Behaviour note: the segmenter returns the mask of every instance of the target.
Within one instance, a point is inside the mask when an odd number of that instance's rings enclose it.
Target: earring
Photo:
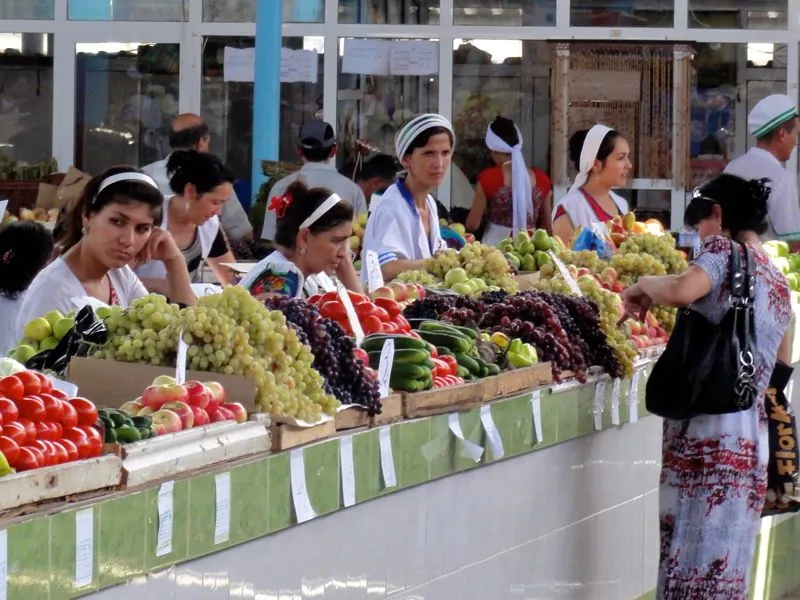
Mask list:
[[[301,256],[305,256],[306,252],[306,248],[304,247],[302,247],[300,251]]]

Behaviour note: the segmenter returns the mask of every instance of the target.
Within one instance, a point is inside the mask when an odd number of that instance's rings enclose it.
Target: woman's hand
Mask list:
[[[622,319],[623,321],[628,317],[633,317],[640,321],[644,321],[647,312],[650,308],[652,304],[652,300],[641,288],[638,283],[624,290],[622,294],[622,298],[624,306],[625,314]]]
[[[170,233],[160,228],[153,228],[150,238],[140,254],[138,258],[138,264],[142,265],[155,260],[161,261],[166,264],[175,261],[179,258],[183,260],[182,252],[177,246]]]

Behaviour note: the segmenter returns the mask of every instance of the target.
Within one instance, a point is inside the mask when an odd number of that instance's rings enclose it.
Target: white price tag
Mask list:
[[[620,426],[620,411],[621,379],[614,379],[612,387],[611,409],[612,409],[611,419],[614,426]]]
[[[397,483],[396,478],[396,473],[391,440],[390,430],[390,426],[383,426],[379,431],[379,442],[381,467],[385,488],[396,487]]]
[[[480,446],[466,439],[461,428],[458,413],[451,413],[449,416],[449,428],[455,437],[460,440],[464,448],[468,453],[474,462],[479,462],[483,454],[484,449]]]
[[[388,339],[384,344],[381,353],[379,363],[378,378],[381,398],[385,398],[389,395],[390,383],[390,378],[393,365],[395,350],[395,344],[393,339]]]
[[[178,344],[176,362],[176,373],[175,378],[178,384],[182,384],[185,383],[186,373],[186,366],[188,350],[188,345],[183,338],[183,330],[181,329],[178,336]]]
[[[531,405],[535,437],[535,443],[540,443],[544,441],[543,436],[541,414],[541,391],[537,389],[531,393]]]
[[[501,437],[491,414],[491,409],[489,405],[482,405],[480,411],[480,419],[486,433],[492,453],[494,459],[500,459],[504,457],[504,449]]]
[[[368,289],[370,293],[379,288],[384,286],[384,280],[381,269],[377,253],[372,250],[367,250],[365,253],[366,268],[368,280]]]
[[[60,391],[64,393],[70,398],[77,397],[79,388],[78,386],[70,382],[54,377],[50,375],[46,375],[52,384],[54,389],[58,389]]]
[[[593,407],[594,427],[596,431],[600,431],[602,428],[602,417],[604,410],[604,406],[606,387],[606,380],[601,380],[596,383],[596,389]]]
[[[172,553],[173,526],[173,499],[174,481],[169,481],[164,483],[160,486],[157,499],[158,521],[156,556],[159,557]]]
[[[346,289],[337,280],[337,290],[340,300],[341,300],[346,311],[351,328],[355,336],[357,345],[360,346],[365,336],[353,304]]]
[[[7,530],[0,530],[0,600],[7,600],[8,574],[8,555]]]
[[[303,523],[313,519],[317,516],[311,505],[308,495],[305,470],[303,448],[290,451],[290,471],[291,489],[296,518],[298,523]]]
[[[341,474],[342,496],[343,503],[345,507],[352,507],[356,502],[355,476],[354,469],[353,441],[352,436],[340,437],[340,460]]]
[[[632,377],[629,393],[628,404],[629,402],[629,422],[634,423],[638,422],[638,393],[641,375],[641,370],[635,370]]]
[[[93,509],[92,507],[75,512],[75,519],[76,535],[75,542],[76,546],[75,573],[75,587],[78,588],[87,586],[91,584],[93,580],[94,552],[94,528]]]
[[[221,544],[229,541],[230,535],[231,488],[231,481],[230,472],[219,473],[215,477],[216,498],[215,523],[215,544]]]
[[[583,295],[574,277],[570,273],[566,266],[556,255],[551,249],[548,253],[562,277],[570,288],[571,291],[578,296],[583,296]]]
[[[8,203],[8,200],[0,200],[0,223],[3,220]]]
[[[325,293],[333,291],[336,291],[336,286],[331,278],[324,272],[320,272],[314,276],[319,286]]]

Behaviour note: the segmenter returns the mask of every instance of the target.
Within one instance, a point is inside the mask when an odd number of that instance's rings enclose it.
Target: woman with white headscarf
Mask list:
[[[370,212],[362,247],[362,256],[366,256],[366,251],[373,251],[377,254],[384,280],[391,280],[402,272],[421,268],[424,260],[447,247],[441,237],[436,202],[430,193],[440,186],[450,167],[455,140],[455,134],[450,121],[438,114],[423,114],[414,118],[402,127],[395,137],[395,154],[405,169],[406,175],[400,178],[384,192],[379,204]],[[366,281],[366,260],[363,260],[362,280]]]
[[[535,173],[526,165],[522,150],[523,139],[520,132],[512,120],[499,116],[488,127],[485,140],[487,146],[491,151],[495,166],[484,170],[479,175],[472,206],[466,221],[466,228],[471,231],[477,231],[486,213],[488,222],[483,235],[482,242],[489,245],[496,245],[502,240],[522,230],[532,229],[541,223],[549,231],[551,207],[537,188]]]
[[[604,125],[599,124],[586,131],[579,131],[572,136],[569,143],[570,157],[578,170],[578,174],[568,194],[558,201],[553,216],[553,233],[565,243],[569,244],[577,227],[589,227],[594,223],[604,223],[619,215],[624,215],[629,211],[626,200],[611,190],[625,185],[632,168],[630,157],[630,147],[626,139],[618,132]]]

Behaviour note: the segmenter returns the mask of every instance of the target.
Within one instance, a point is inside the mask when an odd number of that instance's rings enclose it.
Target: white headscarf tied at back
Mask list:
[[[587,182],[602,143],[606,135],[614,130],[604,125],[598,123],[590,129],[583,144],[580,156],[580,170],[576,177],[575,181],[570,189],[570,193],[583,187]]]
[[[496,153],[511,154],[511,181],[513,213],[513,235],[520,231],[527,230],[528,217],[533,214],[533,202],[532,183],[529,171],[522,152],[523,140],[519,128],[515,126],[519,142],[514,147],[510,146],[503,140],[489,127],[486,134],[485,141],[488,148]]]
[[[446,129],[451,133],[455,144],[455,133],[451,124],[445,117],[437,114],[422,114],[413,118],[400,129],[396,135],[395,140],[395,151],[398,159],[402,160],[411,144],[420,134],[429,129],[436,127],[441,127]]]

